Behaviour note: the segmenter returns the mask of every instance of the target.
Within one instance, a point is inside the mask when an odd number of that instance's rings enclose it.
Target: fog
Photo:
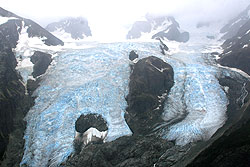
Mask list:
[[[147,13],[150,13],[160,15],[173,15],[181,24],[184,23],[194,24],[200,21],[209,21],[226,20],[230,19],[246,8],[250,4],[249,0],[145,0],[72,0],[71,1],[65,0],[42,0],[38,1],[30,0],[0,0],[1,7],[13,12],[23,17],[32,19],[45,27],[48,23],[59,20],[65,17],[72,16],[83,16],[88,19],[92,32],[93,36],[110,36],[110,33],[117,37],[119,36],[123,36],[127,29],[133,22],[142,17]]]

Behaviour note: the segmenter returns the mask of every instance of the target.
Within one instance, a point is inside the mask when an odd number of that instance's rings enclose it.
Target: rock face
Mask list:
[[[59,31],[63,31],[70,34],[73,39],[82,39],[89,36],[92,36],[90,28],[88,24],[88,22],[85,18],[79,17],[77,18],[70,18],[64,19],[58,22],[50,23],[52,24],[47,25],[46,29],[51,32]]]
[[[168,92],[174,83],[173,78],[173,70],[171,66],[160,59],[155,57],[148,57],[138,61],[135,65],[131,74],[130,78],[129,89],[129,93],[127,97],[128,106],[127,111],[129,112],[125,116],[127,122],[134,134],[145,134],[149,132],[153,128],[155,124],[161,122],[161,117],[162,111],[160,108],[156,108],[161,104],[159,101],[158,96],[160,96],[166,91]]]
[[[23,137],[26,126],[26,124],[23,119],[30,108],[34,103],[34,98],[31,97],[31,93],[35,90],[38,85],[39,80],[32,82],[31,81],[27,83],[27,87],[29,94],[27,94],[24,84],[20,75],[16,70],[17,61],[12,49],[16,47],[20,32],[25,27],[27,28],[27,32],[29,37],[41,37],[46,45],[63,45],[64,43],[46,30],[34,22],[16,15],[0,7],[0,16],[7,21],[4,23],[0,24],[0,166],[18,166],[22,158],[23,154],[24,141]],[[36,53],[33,57],[33,61],[36,65],[34,72],[34,76],[41,74],[44,70],[50,60],[48,60],[49,56],[40,56]]]
[[[225,33],[222,37],[222,39],[229,39],[235,36],[238,32],[242,25],[243,25],[249,20],[250,16],[250,4],[248,7],[235,18],[229,21],[229,23],[224,26],[220,31],[221,33]]]
[[[45,44],[50,46],[51,45],[55,46],[56,45],[64,45],[64,43],[59,39],[54,36],[46,30],[36,23],[31,20],[20,17],[0,7],[0,16],[8,18],[11,18],[6,23],[0,24],[0,32],[6,36],[6,40],[8,41],[12,48],[15,48],[18,40],[19,38],[19,34],[21,31],[23,27],[28,27],[27,32],[29,37],[39,37],[44,38],[43,41]],[[24,26],[23,24],[24,22]]]
[[[32,74],[35,79],[36,77],[45,73],[52,60],[51,55],[49,54],[38,51],[36,51],[31,57],[31,61],[34,65],[33,69],[33,73]]]
[[[94,114],[89,114],[85,115],[81,115],[77,120],[75,124],[75,128],[77,132],[83,133],[87,130],[92,127],[95,128],[100,131],[104,131],[108,130],[107,123],[100,115]]]
[[[225,77],[227,78],[220,79],[220,84],[224,86],[228,86],[229,87],[227,95],[228,95],[230,102],[228,109],[228,118],[227,122],[230,122],[231,126],[230,125],[223,135],[215,141],[208,147],[197,156],[194,161],[187,165],[191,167],[202,166],[209,167],[216,166],[220,167],[233,166],[240,166],[245,167],[249,166],[250,162],[250,130],[249,132],[250,124],[250,97],[249,93],[244,96],[242,96],[244,92],[243,90],[250,92],[250,82],[241,84],[236,80],[231,78]]]
[[[222,46],[224,50],[222,54],[220,56],[219,63],[222,65],[240,69],[250,75],[250,68],[249,64],[250,60],[250,47],[249,43],[250,37],[250,18],[247,19],[249,20],[244,20],[244,24],[239,28],[236,34],[232,38],[228,39],[224,42]],[[248,7],[249,9],[250,7],[250,6]],[[237,19],[239,17],[238,15]]]
[[[127,39],[134,39],[139,38],[141,37],[143,33],[149,33],[151,34],[153,39],[154,39],[158,38],[171,40],[179,42],[187,42],[189,39],[189,33],[187,32],[181,32],[179,24],[173,17],[169,17],[165,16],[161,17],[155,17],[148,15],[146,17],[146,21],[138,21],[134,23],[131,29],[128,33],[127,35]]]
[[[143,167],[148,167],[152,166],[156,163],[158,159],[164,152],[166,150],[174,145],[174,144],[163,139],[157,138],[152,136],[150,137],[145,137],[134,136],[130,137],[122,137],[112,142],[101,144],[91,144],[82,149],[80,153],[75,155],[68,160],[64,165],[68,167],[76,167],[87,166],[92,167],[96,166],[109,167],[126,167],[130,166]]]
[[[6,166],[7,163],[10,166],[14,166],[15,162],[21,160],[22,156],[22,151],[24,142],[23,137],[23,133],[25,129],[25,123],[23,119],[26,113],[29,109],[33,102],[30,96],[25,95],[25,88],[21,80],[21,76],[16,72],[15,68],[17,63],[9,42],[4,35],[0,33],[0,135],[0,165]],[[9,159],[2,163],[1,164],[2,159],[10,156],[11,155],[14,159]],[[10,144],[7,148],[8,142]],[[14,140],[18,138],[19,140]]]

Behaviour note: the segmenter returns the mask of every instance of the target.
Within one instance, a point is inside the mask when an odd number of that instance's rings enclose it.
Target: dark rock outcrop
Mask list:
[[[100,131],[104,131],[108,130],[107,124],[106,120],[103,119],[101,115],[93,114],[89,114],[85,115],[81,115],[77,120],[75,124],[75,128],[77,132],[83,133],[87,130],[92,127],[95,128]]]
[[[77,18],[70,18],[64,19],[58,22],[50,23],[52,24],[47,25],[46,29],[51,32],[53,32],[57,30],[63,30],[67,33],[70,33],[72,38],[75,39],[82,39],[89,36],[92,36],[90,28],[88,24],[88,22],[85,18],[79,17]]]
[[[129,93],[127,97],[127,101],[128,105],[127,112],[128,112],[125,116],[127,122],[129,126],[132,130],[134,134],[146,134],[150,132],[154,126],[156,124],[161,122],[162,109],[156,109],[160,104],[158,96],[160,96],[165,92],[170,90],[174,83],[173,78],[173,70],[171,66],[160,59],[152,56],[153,57],[149,57],[139,60],[134,66],[132,74],[131,72],[129,87]]]
[[[165,43],[163,43],[163,41],[159,38],[157,39],[160,41],[160,45],[161,53],[164,55],[166,55],[165,51],[168,51],[169,49]]]
[[[84,148],[83,148],[79,154],[75,154],[74,156],[69,158],[67,162],[62,165],[69,167],[76,167],[87,166],[92,167],[96,166],[109,167],[126,167],[130,166],[143,167],[152,167],[156,163],[159,158],[164,152],[166,150],[173,146],[174,144],[163,139],[152,136],[147,137],[137,136],[132,136],[128,137],[124,136],[112,142],[101,144],[92,144],[88,145]]]
[[[148,15],[146,17],[146,21],[138,21],[134,23],[130,31],[129,31],[127,35],[127,39],[133,39],[140,38],[143,32],[144,33],[151,33],[152,31],[157,32],[151,37],[154,39],[160,38],[163,39],[165,38],[169,40],[173,40],[179,42],[187,42],[189,39],[189,33],[187,32],[181,32],[179,23],[173,18],[175,17],[170,17],[164,16],[160,17],[156,17]]]
[[[137,53],[133,50],[129,53],[129,59],[132,61],[139,57]]]
[[[34,65],[33,69],[33,73],[32,74],[35,79],[36,77],[45,73],[48,67],[52,61],[51,55],[49,54],[38,51],[35,51],[35,52],[31,57],[30,59],[31,61]]]
[[[44,40],[45,44],[50,45],[63,45],[63,42],[51,34],[33,21],[23,18],[12,13],[0,7],[0,16],[5,17],[13,17],[5,23],[0,25],[0,166],[6,166],[10,167],[15,166],[19,166],[21,160],[23,155],[24,141],[23,137],[26,126],[26,122],[23,120],[26,114],[34,103],[34,98],[31,97],[32,92],[37,88],[39,80],[33,82],[33,81],[27,83],[27,88],[29,93],[26,92],[24,84],[20,75],[16,70],[17,61],[12,49],[16,47],[19,36],[23,26],[28,27],[27,32],[29,37],[45,37]],[[45,61],[36,61],[40,63],[39,68],[45,66],[40,64]]]
[[[5,37],[6,35],[6,40],[8,41],[12,48],[15,48],[18,40],[19,38],[19,34],[24,26],[24,27],[28,27],[27,32],[29,37],[41,37],[41,38],[45,37],[45,39],[43,39],[43,42],[47,45],[64,45],[64,43],[59,39],[54,36],[49,32],[36,23],[31,20],[23,18],[12,13],[0,7],[0,16],[5,17],[13,17],[17,18],[15,19],[10,20],[5,23],[0,25],[0,33],[2,33]]]
[[[224,26],[220,31],[221,33],[225,33],[222,37],[222,39],[229,39],[235,36],[238,32],[241,27],[242,26],[248,21],[250,17],[249,15],[250,9],[250,4],[247,8],[236,17],[233,19],[229,21],[229,23]]]
[[[33,101],[31,97],[25,94],[25,87],[21,81],[21,77],[15,69],[17,63],[14,55],[12,51],[12,48],[8,41],[4,35],[0,33],[0,166],[18,166],[18,163],[21,161],[24,142],[23,135],[25,128],[25,123],[23,120],[24,117],[33,103]],[[6,161],[1,162],[4,158]]]

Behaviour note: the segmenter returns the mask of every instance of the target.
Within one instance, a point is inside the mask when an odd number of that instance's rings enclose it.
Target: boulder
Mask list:
[[[132,61],[139,57],[137,53],[133,50],[129,53],[129,59]]]
[[[132,72],[130,78],[129,89],[129,93],[126,99],[128,104],[127,113],[125,116],[127,122],[134,134],[144,134],[149,133],[153,129],[154,125],[162,121],[161,117],[162,109],[157,109],[161,103],[157,97],[160,96],[165,92],[169,92],[170,88],[174,85],[173,76],[174,74],[171,66],[160,59],[152,56],[153,57],[148,57],[140,60],[135,64]]]

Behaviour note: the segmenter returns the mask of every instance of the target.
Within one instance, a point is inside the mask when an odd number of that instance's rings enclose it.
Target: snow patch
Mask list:
[[[246,34],[250,33],[250,31],[249,29],[246,33]]]
[[[246,44],[241,48],[246,48],[250,45]]]
[[[5,23],[9,21],[10,20],[15,20],[19,18],[14,17],[4,17],[0,16],[0,25]]]

